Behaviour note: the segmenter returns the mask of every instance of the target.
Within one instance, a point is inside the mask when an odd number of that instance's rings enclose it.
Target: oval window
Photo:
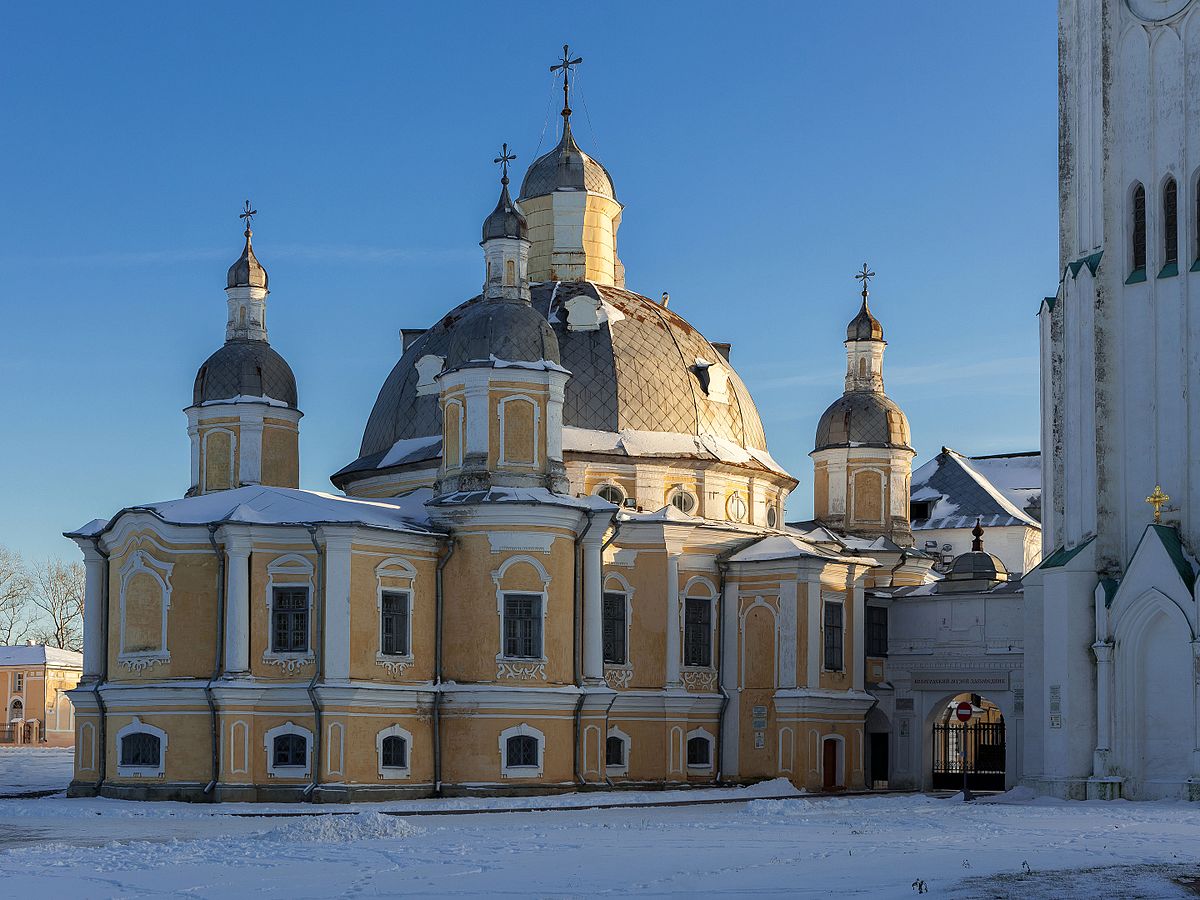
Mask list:
[[[747,511],[747,505],[745,500],[740,493],[734,493],[729,498],[727,502],[727,513],[732,521],[740,522],[744,521]]]
[[[778,521],[778,514],[775,506],[769,506],[767,512],[767,516],[766,518],[768,527],[773,528],[777,527]]]
[[[689,515],[696,509],[696,501],[694,496],[681,487],[676,487],[669,496],[669,503],[684,513]]]

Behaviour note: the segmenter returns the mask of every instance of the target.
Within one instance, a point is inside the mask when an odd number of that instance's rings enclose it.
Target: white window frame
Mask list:
[[[294,667],[315,660],[313,609],[314,587],[313,582],[314,568],[312,563],[307,557],[300,554],[287,554],[273,559],[267,567],[267,580],[264,597],[267,614],[266,644],[263,656],[263,661],[289,664]],[[304,588],[307,594],[307,624],[308,630],[306,651],[274,651],[273,646],[274,620],[274,590],[276,588]],[[291,576],[286,580],[276,581],[276,576]],[[304,576],[306,580],[291,580],[296,576]]]
[[[548,599],[548,590],[551,577],[543,565],[532,556],[522,554],[509,557],[491,575],[496,588],[497,611],[499,626],[499,645],[496,659],[497,663],[510,663],[516,665],[540,665],[544,667],[548,660],[546,653],[546,630]],[[541,599],[541,655],[537,657],[510,657],[505,654],[505,595],[510,593],[536,595],[540,593]],[[527,589],[501,587],[504,577],[509,568],[519,563],[530,564],[535,570],[542,583],[542,591]]]
[[[715,737],[703,727],[687,732],[683,746],[684,763],[688,772],[713,772],[715,761]],[[708,763],[703,765],[691,764],[687,759],[687,747],[694,738],[701,738],[707,741],[709,749],[708,756]]]
[[[735,490],[729,494],[726,500],[726,514],[729,520],[738,523],[745,523],[750,513],[750,507],[746,497],[740,490]],[[740,509],[735,513],[735,504],[740,505]]]
[[[499,738],[500,768],[502,777],[514,779],[537,778],[542,778],[544,767],[545,735],[540,731],[524,722],[501,731]],[[507,745],[508,739],[517,736],[527,736],[534,737],[537,741],[537,766],[523,766],[510,768],[507,763]]]
[[[605,770],[607,775],[624,775],[628,773],[632,742],[630,736],[616,726],[611,726],[608,730],[606,737],[605,752]],[[617,738],[623,743],[623,765],[607,765],[607,741],[611,738]]]
[[[313,735],[311,731],[290,721],[267,730],[264,737],[264,744],[267,760],[267,771],[271,777],[294,778],[308,776],[311,771],[313,744]],[[305,761],[305,766],[275,766],[274,761],[273,747],[275,738],[281,736],[290,734],[303,736],[306,740]]]
[[[415,605],[415,588],[417,573],[415,567],[407,560],[401,557],[391,557],[381,562],[375,570],[377,584],[376,599],[377,614],[376,619],[377,633],[376,664],[405,668],[414,663],[412,630]],[[384,654],[383,649],[382,619],[383,594],[386,592],[403,593],[408,596],[405,641],[406,652],[402,654]],[[385,579],[401,582],[407,581],[407,586],[385,585]]]
[[[119,776],[153,777],[162,777],[165,767],[165,758],[168,746],[168,734],[160,728],[142,722],[139,717],[135,716],[130,723],[118,730],[116,735],[117,765],[117,772]],[[121,750],[124,737],[135,733],[146,733],[156,736],[160,743],[159,761],[157,766],[126,766],[121,764]]]
[[[625,650],[626,659],[624,663],[602,662],[606,671],[628,672],[632,673],[633,669],[631,647],[632,602],[635,590],[621,574],[616,572],[609,572],[604,575],[602,582],[601,598],[607,593],[620,593],[625,595]],[[609,585],[610,581],[616,582],[617,587],[610,590]]]
[[[414,744],[411,733],[396,723],[376,733],[376,746],[379,779],[408,779],[411,774],[412,756],[414,748]],[[389,737],[398,737],[406,741],[406,750],[405,755],[406,765],[402,767],[385,766],[383,762],[383,741]]]
[[[174,564],[159,561],[144,550],[139,549],[128,555],[121,568],[119,607],[119,641],[118,662],[130,662],[132,668],[141,668],[156,662],[170,662],[170,654],[168,646],[168,617],[171,600],[171,579]],[[161,629],[159,648],[150,650],[125,651],[126,618],[126,599],[129,582],[139,573],[147,573],[158,583],[161,591]]]
[[[606,502],[615,503],[618,507],[622,507],[626,498],[628,496],[623,486],[616,482],[611,480],[607,480],[596,485],[593,494],[606,500]],[[601,495],[602,491],[609,488],[614,489],[620,494],[620,500],[616,501],[608,500]]]
[[[12,674],[13,687],[12,689],[13,693],[23,693],[24,689],[24,672],[14,671]]]
[[[716,670],[717,652],[717,617],[716,612],[717,590],[711,580],[703,576],[695,576],[687,581],[679,598],[680,608],[679,612],[681,667],[683,671],[712,672]],[[706,666],[686,664],[686,605],[688,599],[707,601],[710,605],[709,640],[710,664]],[[707,597],[695,593],[696,585],[703,585],[709,593]]]
[[[499,424],[499,465],[534,468],[540,466],[539,445],[540,421],[541,408],[536,399],[528,395],[522,394],[516,394],[502,397],[497,404],[497,413]],[[508,458],[505,442],[505,424],[506,408],[509,404],[520,402],[531,404],[533,411],[532,462],[525,460],[513,460]]]
[[[699,500],[694,491],[690,490],[682,484],[674,484],[668,492],[667,497],[667,504],[672,506],[685,515],[692,516],[697,516],[699,509]],[[691,504],[691,510],[686,512],[677,506],[672,500],[677,494],[690,498]]]
[[[846,599],[842,593],[821,591],[820,596],[821,605],[820,614],[820,641],[821,669],[822,673],[839,674],[845,674],[849,671],[846,664],[847,650]],[[825,632],[826,628],[825,615],[826,606],[831,604],[839,606],[841,614],[842,652],[842,667],[835,669],[829,668],[827,664],[826,655]]]

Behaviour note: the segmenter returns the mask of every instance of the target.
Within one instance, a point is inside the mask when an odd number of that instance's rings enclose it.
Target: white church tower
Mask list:
[[[1200,690],[1200,615],[1196,598],[1195,555],[1200,542],[1200,365],[1200,186],[1200,0],[1060,0],[1060,290],[1041,305],[1041,332],[1044,562],[1026,580],[1026,775],[1036,786],[1064,797],[1200,797]]]

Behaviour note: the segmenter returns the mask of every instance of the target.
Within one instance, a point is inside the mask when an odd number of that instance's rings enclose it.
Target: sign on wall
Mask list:
[[[1010,673],[1006,671],[958,671],[948,672],[931,671],[927,672],[914,672],[912,676],[912,686],[914,690],[945,690],[962,691],[966,689],[984,693],[988,691],[1008,691],[1010,686]]]

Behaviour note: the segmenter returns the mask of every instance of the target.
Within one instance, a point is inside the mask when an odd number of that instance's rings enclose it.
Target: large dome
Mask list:
[[[572,373],[565,388],[564,425],[604,432],[628,430],[716,437],[753,450],[767,450],[760,417],[744,384],[712,344],[675,312],[643,296],[616,287],[585,282],[545,283],[531,285],[533,308],[550,324],[559,346],[561,364]],[[453,331],[481,300],[476,298],[456,308],[409,346],[382,386],[366,427],[358,459],[338,475],[374,469],[398,440],[439,436],[441,426],[437,393],[418,392],[417,361],[426,356],[450,356]],[[598,329],[570,330],[567,303],[580,296],[600,302]],[[728,375],[728,385],[704,386],[715,370]]]
[[[898,405],[885,395],[876,391],[847,391],[826,410],[819,421],[816,433],[814,452],[834,447],[849,447],[853,446],[910,449],[910,432],[908,420]]]

